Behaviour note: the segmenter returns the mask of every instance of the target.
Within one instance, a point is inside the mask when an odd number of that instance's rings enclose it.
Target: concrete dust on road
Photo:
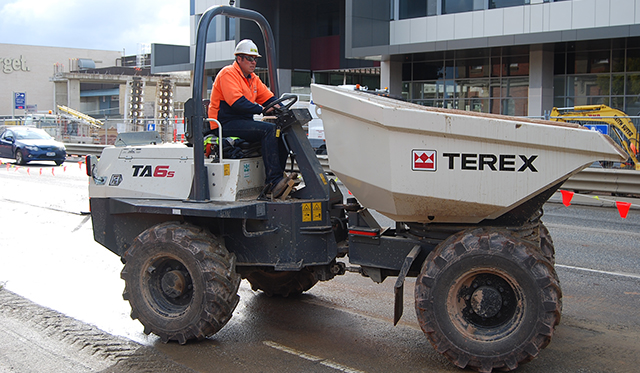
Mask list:
[[[158,353],[152,348],[140,345],[125,338],[113,336],[94,327],[35,304],[5,289],[0,289],[0,372],[40,373],[109,372],[129,372],[133,373],[144,372],[172,372],[185,373],[194,371],[170,360]]]

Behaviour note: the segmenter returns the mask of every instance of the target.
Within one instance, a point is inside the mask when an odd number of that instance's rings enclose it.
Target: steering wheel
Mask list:
[[[293,104],[298,101],[298,96],[294,95],[283,95],[283,96],[270,103],[264,107],[262,113],[265,114],[272,108],[273,108],[276,114],[281,113],[290,109]],[[287,101],[291,101],[282,107],[275,107],[279,104]]]

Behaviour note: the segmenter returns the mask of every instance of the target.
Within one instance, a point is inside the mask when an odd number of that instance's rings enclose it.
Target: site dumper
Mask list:
[[[301,175],[301,184],[285,198],[273,199],[263,193],[264,171],[261,157],[225,159],[223,153],[204,159],[203,134],[208,127],[202,102],[207,27],[216,14],[256,21],[264,33],[270,81],[277,82],[273,35],[264,17],[249,10],[220,6],[203,13],[197,32],[193,96],[185,105],[189,144],[162,144],[158,137],[124,133],[115,146],[105,148],[99,161],[89,156],[87,166],[94,238],[123,259],[124,298],[131,303],[131,316],[143,324],[145,333],[154,333],[164,341],[186,342],[212,336],[228,323],[239,300],[237,293],[241,279],[247,279],[254,290],[275,296],[294,296],[346,272],[346,266],[378,282],[395,276],[395,323],[402,314],[402,289],[406,276],[416,277],[415,302],[419,323],[436,349],[458,366],[489,372],[493,369],[510,370],[533,358],[549,343],[561,314],[561,292],[554,266],[554,247],[549,233],[540,220],[544,203],[567,178],[596,160],[625,160],[624,152],[605,136],[572,125],[455,111],[430,109],[386,98],[314,84],[313,98],[321,108],[332,171],[356,197],[345,199],[336,181],[323,170],[301,126],[312,118],[305,109],[291,109],[295,97],[282,97],[275,121]],[[392,227],[382,227],[369,210],[374,209],[395,221]],[[278,95],[277,83],[270,88]]]

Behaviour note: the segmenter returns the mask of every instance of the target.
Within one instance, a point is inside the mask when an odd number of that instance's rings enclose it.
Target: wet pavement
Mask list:
[[[0,289],[0,372],[95,371],[118,372],[221,372],[259,371],[264,372],[461,372],[433,349],[419,328],[413,308],[413,278],[405,283],[405,315],[397,327],[392,326],[393,298],[393,279],[378,284],[352,273],[318,284],[301,297],[292,299],[273,298],[254,292],[244,280],[239,291],[241,300],[230,322],[217,334],[206,340],[182,346],[176,343],[163,344],[154,336],[143,335],[141,324],[129,318],[130,306],[121,298],[124,284],[119,275],[122,265],[118,257],[93,241],[86,194],[87,181],[83,168],[71,163],[67,169],[34,165],[28,168],[0,168],[0,207],[2,214],[0,249],[0,280],[10,292]],[[640,364],[640,321],[637,315],[640,279],[640,213],[632,210],[628,219],[621,220],[614,209],[566,207],[558,204],[548,205],[545,220],[556,243],[558,271],[564,294],[563,318],[549,347],[541,352],[539,358],[519,368],[517,372],[635,372]],[[588,267],[602,272],[584,271]]]

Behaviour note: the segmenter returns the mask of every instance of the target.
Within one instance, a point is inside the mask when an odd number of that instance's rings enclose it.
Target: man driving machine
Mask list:
[[[208,111],[208,118],[218,119],[224,130],[224,135],[239,137],[249,142],[260,142],[266,177],[265,182],[273,198],[278,198],[284,193],[290,180],[297,178],[297,173],[292,173],[285,177],[284,169],[286,164],[287,153],[286,148],[280,138],[276,136],[276,126],[271,123],[253,120],[253,115],[262,113],[265,106],[276,100],[275,96],[254,72],[257,60],[261,56],[255,43],[248,38],[239,42],[235,49],[235,62],[225,67],[219,72],[214,81]],[[212,121],[210,126],[213,131],[218,127],[217,123]]]

